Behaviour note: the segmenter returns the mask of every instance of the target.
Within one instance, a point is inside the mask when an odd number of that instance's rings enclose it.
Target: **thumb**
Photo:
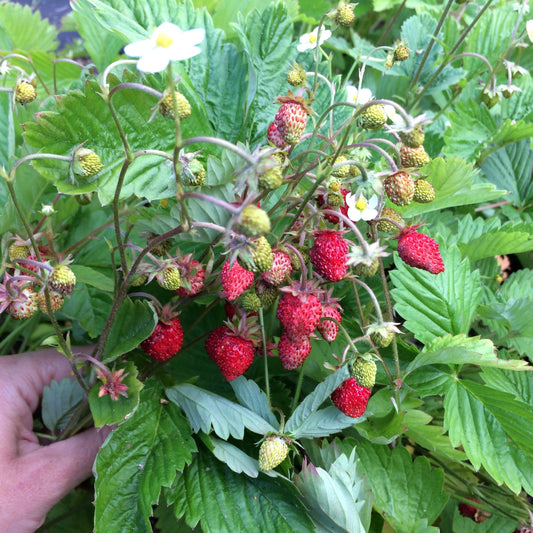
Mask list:
[[[42,513],[46,514],[50,508],[79,484],[90,476],[95,458],[108,432],[91,428],[70,438],[37,449],[19,458],[23,466],[23,478],[27,485],[24,489],[32,492],[35,509],[39,508]]]

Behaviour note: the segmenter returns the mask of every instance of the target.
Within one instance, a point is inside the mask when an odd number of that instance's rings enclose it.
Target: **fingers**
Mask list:
[[[108,432],[103,432],[92,428],[63,441],[56,442],[44,447],[39,447],[32,452],[21,457],[17,460],[18,482],[13,488],[14,493],[25,494],[32,494],[33,501],[32,506],[46,514],[53,505],[91,475],[93,465],[96,455]]]

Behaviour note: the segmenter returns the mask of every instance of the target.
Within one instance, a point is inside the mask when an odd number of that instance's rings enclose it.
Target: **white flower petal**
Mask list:
[[[167,53],[162,53],[162,50],[160,48],[155,48],[149,53],[145,54],[141,57],[137,63],[137,68],[141,71],[150,73],[154,73],[159,72],[165,69],[169,63],[170,59]]]
[[[331,37],[332,33],[329,29],[322,29],[320,36],[320,41],[321,43]]]
[[[197,55],[201,52],[200,48],[196,46],[182,46],[176,45],[178,46],[172,45],[174,46],[169,47],[167,51],[169,60],[183,60],[188,59]]]
[[[528,20],[526,24],[526,30],[529,38],[533,43],[533,19],[529,20]]]
[[[367,221],[375,219],[378,215],[378,213],[376,209],[372,209],[366,208],[361,214],[361,218],[365,221]]]
[[[362,212],[354,207],[350,207],[347,212],[347,215],[349,219],[355,222],[361,220]]]
[[[172,23],[168,22],[164,22],[158,26],[154,32],[154,35],[157,35],[159,33],[163,33],[167,35],[173,39],[177,39],[182,38],[183,31],[176,25]]]
[[[155,41],[151,39],[147,39],[145,40],[139,41],[129,44],[124,47],[124,53],[131,57],[138,57],[142,56],[147,53],[148,53],[156,47]]]
[[[357,200],[357,196],[350,192],[346,194],[345,201],[346,205],[350,208],[351,208],[355,209],[355,204]]]
[[[204,40],[205,36],[205,30],[200,28],[198,29],[189,30],[184,33],[182,38],[190,45],[194,45],[198,44]]]
[[[366,88],[362,88],[358,93],[357,99],[357,103],[363,105],[369,102],[373,97],[371,90]]]
[[[378,197],[375,195],[373,195],[368,201],[368,208],[373,209],[377,207],[378,203]]]

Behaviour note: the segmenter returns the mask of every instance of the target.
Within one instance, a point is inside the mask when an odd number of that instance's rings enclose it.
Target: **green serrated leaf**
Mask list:
[[[528,205],[533,198],[533,183],[531,179],[531,169],[533,165],[533,150],[530,145],[530,139],[524,139],[524,140],[514,143],[499,149],[484,160],[481,166],[488,180],[496,185],[498,188],[510,191],[509,199],[514,205],[522,207]]]
[[[231,381],[230,384],[240,404],[245,406],[269,422],[274,427],[278,425],[278,421],[272,412],[267,399],[266,395],[253,380],[246,379],[243,375]]]
[[[431,424],[432,418],[429,414],[419,410],[412,409],[407,412],[403,420],[405,427],[405,435],[421,446],[450,461],[459,462],[467,461],[467,456],[463,451],[454,449],[451,444],[449,437],[446,435],[443,427]]]
[[[533,445],[531,441],[529,428],[533,427],[533,414],[531,406],[516,400],[514,396],[474,382],[463,380],[455,380],[444,399],[445,414],[444,426],[448,431],[452,445],[456,447],[462,444],[464,451],[476,469],[483,466],[497,483],[505,483],[513,492],[518,493],[522,487],[528,492],[532,491],[533,469]]]
[[[353,451],[349,458],[342,454],[325,470],[312,464],[304,463],[301,474],[296,478],[296,485],[302,493],[306,504],[315,523],[322,528],[321,531],[360,533],[367,532],[370,525],[371,508],[372,496],[365,478],[359,475]]]
[[[255,479],[234,473],[210,453],[202,450],[195,457],[193,462],[182,474],[177,476],[170,489],[165,491],[168,503],[173,505],[175,513],[178,518],[184,517],[187,524],[195,529],[199,523],[204,533],[233,533],[237,531],[245,531],[251,533],[263,533],[268,530],[283,533],[310,533],[314,528],[293,484],[286,482],[279,478],[272,478],[262,475]]]
[[[478,180],[479,171],[463,160],[454,156],[447,159],[439,157],[434,159],[424,167],[424,171],[427,175],[427,179],[435,189],[435,200],[427,204],[420,204],[413,202],[407,206],[401,207],[391,204],[389,205],[401,213],[404,218],[411,218],[421,214],[458,206],[476,204],[491,201],[501,197],[507,193],[503,190],[497,190],[493,184]]]
[[[78,322],[81,327],[87,332],[90,337],[95,338],[101,333],[111,311],[112,303],[110,296],[92,287],[88,287],[79,282],[68,300],[66,299],[61,311],[67,317]]]
[[[124,43],[124,39],[109,32],[103,32],[101,27],[91,7],[91,4],[86,0],[78,0],[72,4],[73,14],[77,30],[84,41],[84,46],[99,72],[101,72],[117,57],[120,50]]]
[[[138,371],[133,362],[129,361],[124,366],[119,368],[124,368],[122,383],[128,387],[126,392],[127,396],[119,395],[117,400],[112,399],[109,394],[104,395],[100,397],[99,393],[102,385],[102,381],[97,381],[90,391],[89,398],[89,403],[95,426],[99,427],[121,423],[137,409],[139,402],[139,394],[144,385],[137,379]],[[119,370],[114,367],[113,371]]]
[[[215,437],[204,435],[204,443],[206,439],[208,439],[212,453],[220,461],[224,463],[234,472],[239,474],[243,473],[252,478],[257,478],[259,474],[258,461],[252,458],[236,446],[224,440],[219,439]]]
[[[54,433],[58,430],[62,430],[68,422],[71,415],[79,405],[86,395],[77,381],[69,378],[65,378],[58,382],[53,380],[50,385],[44,387],[41,408],[41,414],[43,422],[48,429]]]
[[[422,351],[408,366],[404,374],[407,375],[412,371],[425,365],[444,364],[473,364],[481,366],[489,366],[519,370],[533,370],[526,361],[520,360],[506,360],[497,358],[494,345],[490,340],[477,337],[468,337],[464,334],[453,336],[450,334],[445,336],[435,338],[426,344]]]
[[[443,493],[444,475],[441,469],[431,469],[429,461],[424,457],[417,457],[413,462],[409,453],[404,447],[398,446],[392,450],[385,446],[372,444],[367,441],[361,441],[356,448],[356,454],[360,460],[360,468],[365,473],[372,488],[375,500],[375,507],[387,517],[387,521],[399,532],[406,532],[415,531],[418,522],[426,519],[428,523],[432,523],[439,515],[447,501],[448,496]]]
[[[170,401],[181,407],[186,415],[194,432],[202,431],[209,434],[211,428],[220,437],[226,440],[230,435],[235,438],[243,439],[245,427],[255,433],[264,435],[270,432],[274,432],[278,430],[263,418],[252,411],[221,396],[187,383],[183,383],[167,389],[166,393]]]
[[[2,92],[0,95],[0,137],[6,141],[1,143],[0,144],[0,165],[7,169],[9,167],[10,159],[14,154],[15,148],[15,134],[12,107],[12,96],[8,93]],[[5,205],[2,201],[2,206]]]
[[[491,387],[508,393],[525,403],[533,405],[533,373],[527,372],[518,372],[502,369],[488,368],[484,368],[481,377],[486,384]]]
[[[441,251],[446,270],[436,276],[425,271],[408,266],[395,255],[396,270],[390,273],[395,288],[391,292],[396,303],[394,308],[405,320],[405,325],[421,342],[426,343],[435,337],[439,337],[449,334],[457,335],[468,331],[480,299],[481,291],[479,271],[471,272],[468,259],[462,259],[458,248],[455,245]]]
[[[152,514],[152,505],[157,503],[162,486],[168,487],[173,482],[177,470],[181,470],[192,461],[196,446],[190,434],[190,428],[177,407],[171,403],[163,402],[163,390],[161,385],[154,381],[148,381],[141,393],[141,401],[133,416],[117,427],[104,444],[97,457],[95,465],[96,478],[95,485],[95,533],[102,533],[112,531],[130,531],[152,533],[149,518]]]
[[[158,321],[158,317],[152,304],[146,301],[126,299],[120,306],[114,319],[104,348],[104,362],[109,362],[126,353],[134,349],[145,339],[152,333]]]
[[[90,286],[98,288],[103,291],[109,292],[113,292],[114,288],[114,284],[113,280],[100,272],[86,266],[79,264],[71,264],[70,267],[76,277],[77,282],[80,282]]]
[[[285,432],[295,438],[302,438],[306,435],[300,433],[308,430],[308,419],[317,411],[320,406],[343,381],[347,379],[349,375],[347,367],[344,366],[329,376],[315,387],[314,391],[305,398],[295,410],[291,416],[287,421],[285,427]],[[355,419],[345,416],[345,418],[350,418],[352,425]]]
[[[3,2],[0,6],[0,44],[0,50],[9,52],[17,49],[29,51],[32,50],[39,50],[43,52],[49,52],[55,50],[58,44],[56,38],[57,32],[55,27],[49,23],[47,19],[42,20],[39,10],[34,11],[28,6],[23,6],[19,4],[11,2]]]

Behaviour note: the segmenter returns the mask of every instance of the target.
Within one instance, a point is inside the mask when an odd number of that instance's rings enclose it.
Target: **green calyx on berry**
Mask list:
[[[174,91],[176,102],[179,120],[183,120],[191,115],[191,105],[185,96],[179,91]],[[173,94],[166,92],[159,104],[159,112],[165,117],[173,119],[175,118],[174,105],[172,95]]]
[[[288,454],[290,440],[282,435],[270,435],[265,438],[260,447],[258,461],[259,470],[266,472],[272,470],[284,461]]]
[[[180,177],[185,185],[197,187],[204,185],[206,177],[206,171],[202,163],[197,157],[201,152],[201,150],[199,151],[187,153],[182,150],[180,150],[178,159],[181,164],[181,168]]]
[[[262,236],[249,241],[249,244],[245,247],[241,248],[239,252],[238,261],[244,268],[253,272],[265,272],[271,270],[273,263],[273,252],[270,244],[264,236]]]
[[[37,96],[36,88],[36,84],[35,80],[29,81],[23,80],[18,83],[14,89],[15,101],[23,105],[27,104],[35,100]]]
[[[415,148],[423,144],[425,139],[425,133],[422,124],[417,124],[412,131],[404,132],[400,131],[399,134],[400,138],[404,145],[410,148]]]

